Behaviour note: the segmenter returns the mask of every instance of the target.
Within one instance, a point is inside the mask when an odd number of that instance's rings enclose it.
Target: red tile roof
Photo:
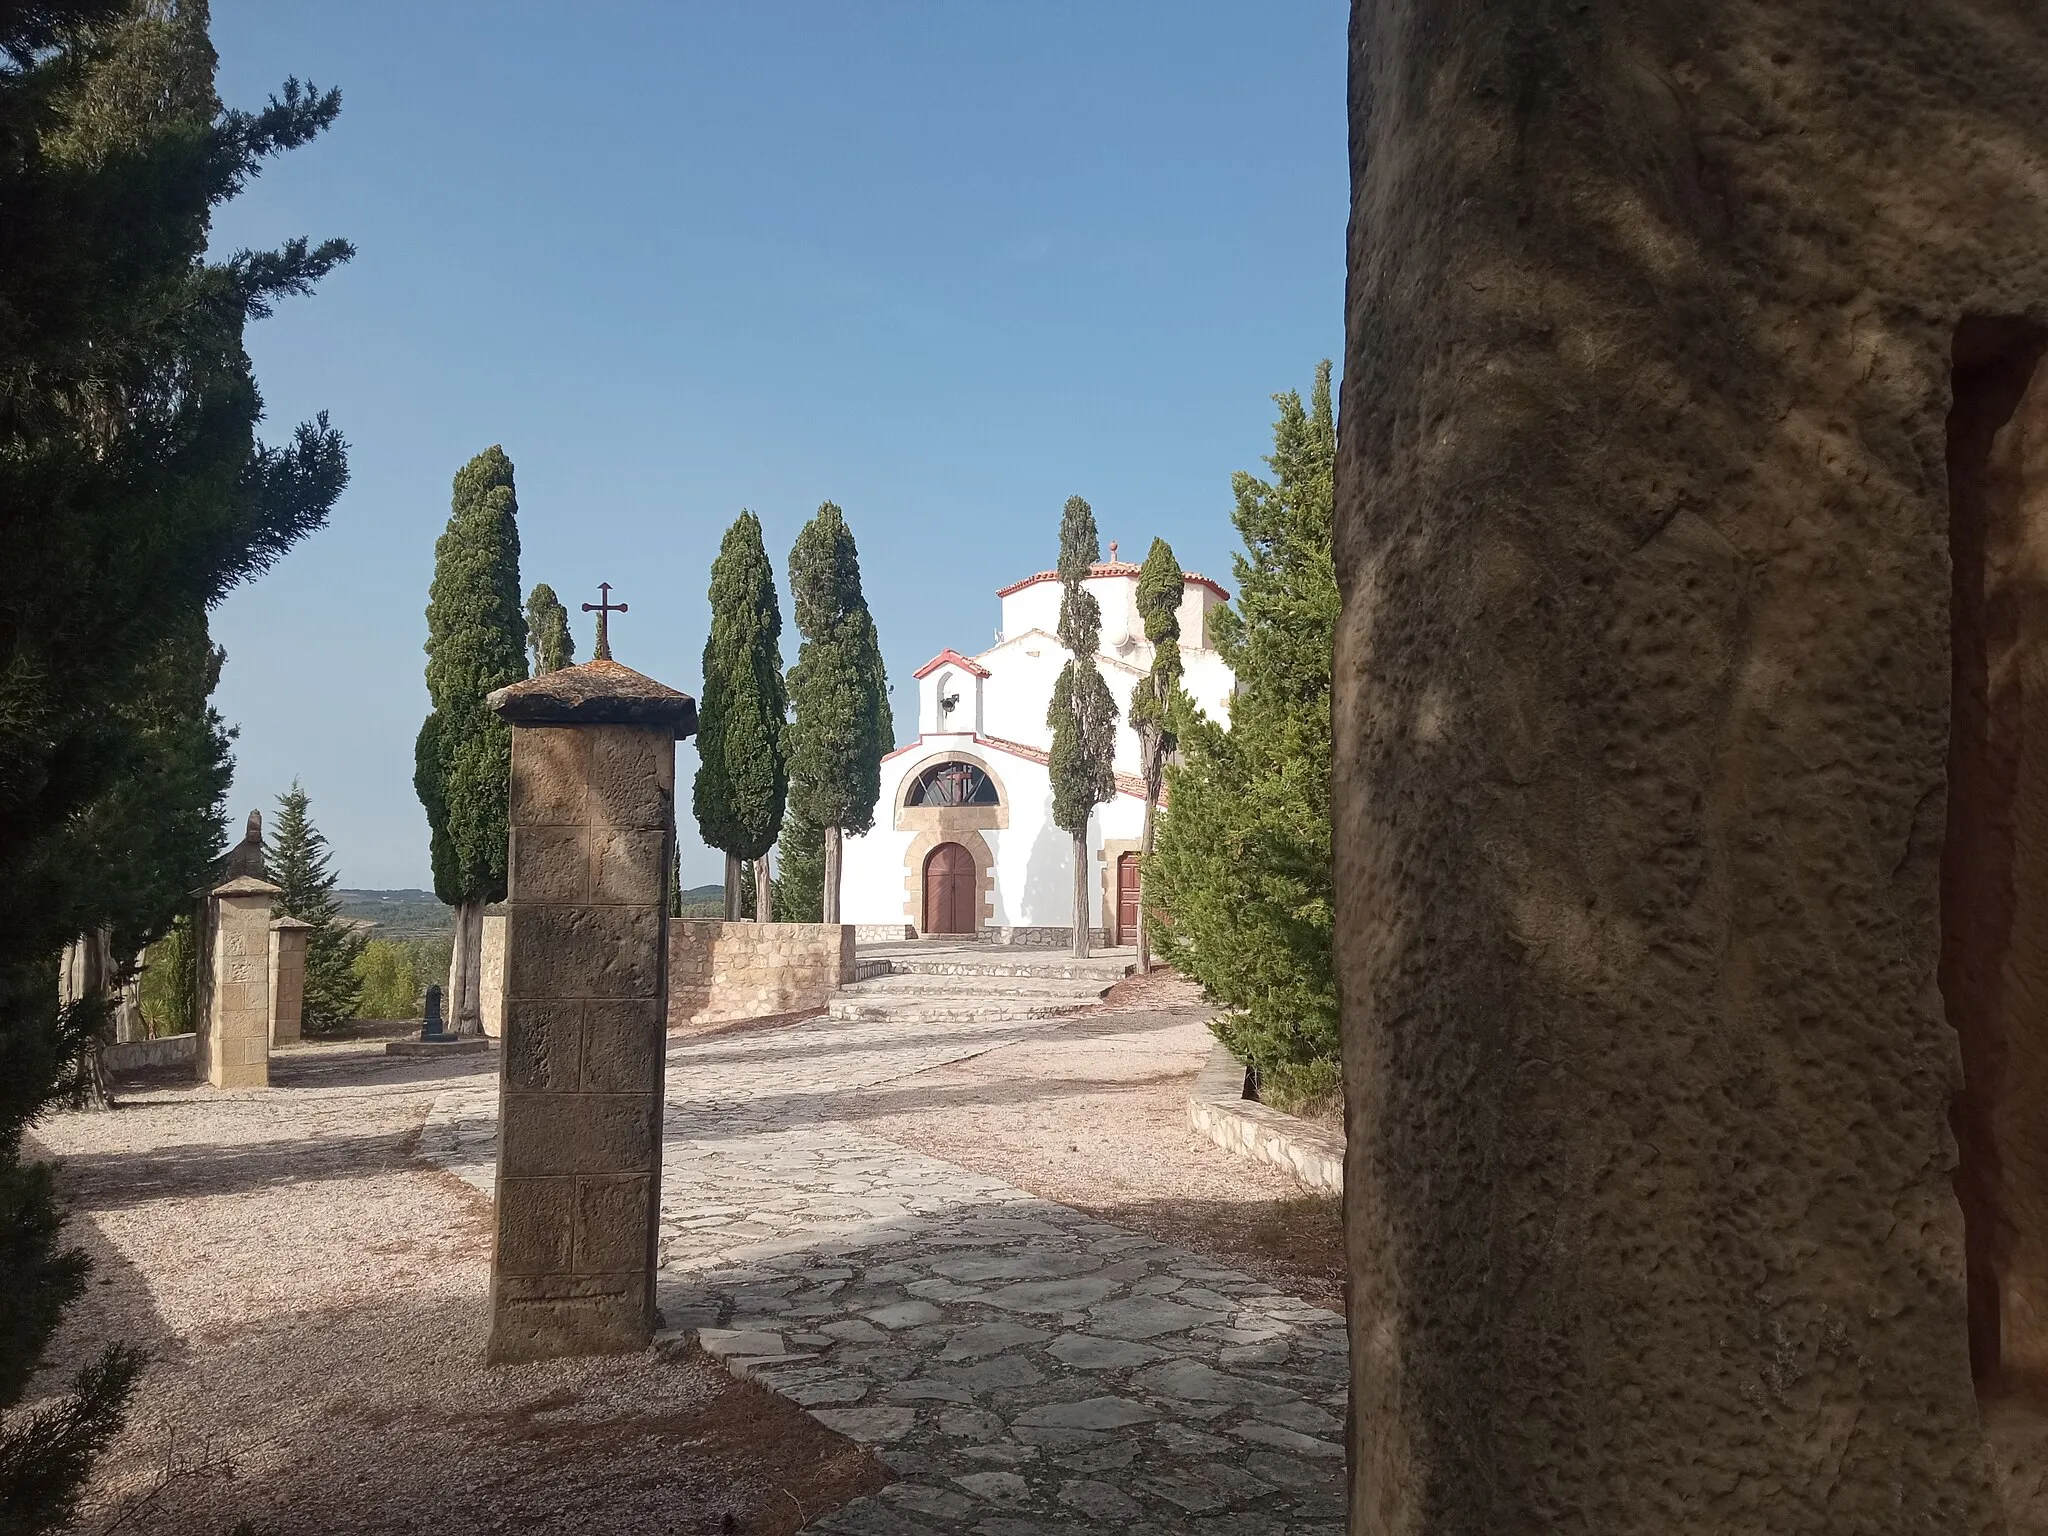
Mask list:
[[[915,672],[914,678],[921,680],[942,666],[950,664],[961,668],[979,677],[986,678],[991,675],[990,671],[971,658],[965,656],[950,647],[939,653]]]

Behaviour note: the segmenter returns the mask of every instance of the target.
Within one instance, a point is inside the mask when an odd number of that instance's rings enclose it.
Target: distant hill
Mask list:
[[[431,891],[412,889],[386,890],[339,890],[335,892],[341,915],[355,923],[373,925],[374,937],[392,939],[452,938],[453,911],[437,899]]]
[[[374,937],[393,939],[451,938],[453,931],[453,910],[440,902],[431,891],[412,889],[389,890],[337,890],[336,895],[342,917],[357,923],[371,925]],[[683,915],[693,917],[719,917],[723,911],[723,888],[720,883],[686,889],[682,894]]]

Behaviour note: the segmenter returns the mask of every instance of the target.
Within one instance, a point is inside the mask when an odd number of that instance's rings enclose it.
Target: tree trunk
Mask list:
[[[726,921],[736,921],[740,919],[742,902],[740,889],[741,861],[736,855],[728,851],[725,856],[724,896]]]
[[[835,824],[824,828],[824,859],[821,918],[825,924],[838,924],[841,920],[840,890],[842,858],[842,829]]]
[[[1074,879],[1073,884],[1074,910],[1071,954],[1078,958],[1087,958],[1090,952],[1090,934],[1088,876],[1088,841],[1085,832],[1074,837]]]
[[[64,982],[65,1001],[108,1007],[107,991],[111,978],[110,933],[104,929],[83,936],[67,949]],[[103,1048],[111,1042],[112,1016],[110,1010],[88,1037],[69,1105],[76,1110],[104,1110],[112,1108],[111,1088],[103,1058]]]
[[[756,912],[756,921],[760,923],[772,922],[772,899],[770,855],[765,852],[754,861]]]
[[[444,991],[444,1029],[455,1035],[480,1033],[480,1019],[470,1000],[469,977],[473,968],[472,951],[477,946],[480,935],[481,902],[463,902],[455,906],[455,929],[448,981]],[[472,924],[472,912],[479,920]]]
[[[1136,947],[1136,972],[1141,975],[1149,974],[1151,963],[1149,937],[1146,921],[1148,869],[1153,850],[1157,799],[1156,793],[1148,793],[1145,808],[1139,862]]]
[[[483,1032],[481,1004],[482,940],[486,904],[482,900],[469,904],[470,936],[467,950],[462,1005],[463,1006],[463,1034],[481,1036]]]

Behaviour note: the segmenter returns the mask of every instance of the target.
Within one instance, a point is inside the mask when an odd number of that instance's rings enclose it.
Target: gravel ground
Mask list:
[[[496,1056],[407,1065],[356,1046],[304,1047],[277,1058],[269,1095],[158,1087],[127,1096],[112,1114],[55,1116],[37,1128],[35,1150],[64,1159],[73,1237],[96,1261],[88,1296],[67,1318],[47,1379],[53,1390],[100,1340],[131,1339],[156,1354],[125,1430],[102,1462],[82,1530],[99,1533],[145,1499],[121,1531],[218,1533],[244,1517],[277,1532],[784,1532],[886,1477],[865,1453],[697,1354],[588,1359],[506,1368],[482,1366],[490,1238],[487,1204],[458,1180],[417,1163],[411,1149],[433,1095],[459,1077],[496,1072]]]
[[[1121,982],[1103,1007],[981,1055],[848,1095],[834,1104],[832,1114],[868,1132],[1235,1266],[1293,1295],[1340,1311],[1344,1271],[1339,1205],[1335,1199],[1308,1195],[1282,1171],[1225,1151],[1188,1129],[1188,1092],[1213,1042],[1195,986],[1169,973]]]

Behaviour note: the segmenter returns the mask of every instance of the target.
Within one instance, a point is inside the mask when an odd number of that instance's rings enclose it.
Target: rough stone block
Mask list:
[[[512,1090],[573,1092],[580,1083],[582,1004],[521,1001],[507,1004],[505,1036],[505,1081]]]
[[[591,749],[590,732],[579,728],[538,726],[515,729],[513,740],[513,767],[510,790],[510,821],[521,828],[545,825],[581,825],[585,821]]]
[[[672,814],[674,779],[672,740],[659,730],[626,726],[605,726],[592,730],[590,778],[588,806],[591,823],[610,827],[667,830]]]
[[[572,1267],[574,1206],[577,1181],[570,1177],[540,1178],[506,1178],[500,1181],[497,1192],[499,1214],[495,1268],[500,1275],[526,1276],[568,1272]]]
[[[507,997],[517,1000],[548,999],[651,997],[658,995],[661,914],[656,907],[587,907],[514,904],[510,916]]]
[[[600,1274],[631,1269],[648,1261],[655,1214],[651,1177],[642,1175],[623,1177],[576,1179],[573,1224],[573,1268],[577,1274]]]
[[[593,832],[594,866],[589,899],[596,903],[657,905],[663,898],[670,862],[670,835],[666,828]]]
[[[587,1093],[653,1093],[658,1090],[665,1043],[664,1018],[656,1000],[626,1002],[593,1002],[585,1005],[580,1090]]]
[[[638,1272],[596,1277],[499,1277],[488,1356],[491,1363],[512,1363],[584,1354],[629,1353],[644,1348],[652,1332],[652,1280]]]
[[[532,826],[513,826],[509,839],[509,890],[513,899],[523,902],[572,903],[589,899],[588,833],[578,826]]]
[[[570,1094],[506,1090],[500,1156],[501,1176],[651,1172],[656,1154],[658,1106],[650,1094]]]

